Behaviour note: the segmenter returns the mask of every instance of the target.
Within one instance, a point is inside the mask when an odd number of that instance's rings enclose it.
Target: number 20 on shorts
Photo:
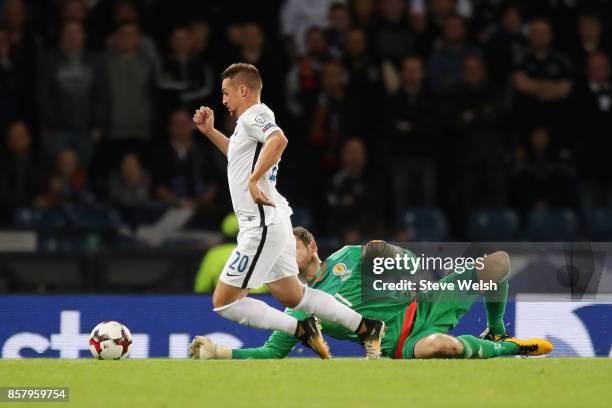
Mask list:
[[[233,255],[233,257],[232,261],[229,266],[229,269],[241,273],[245,271],[248,265],[249,261],[249,256],[247,255],[241,255],[240,251],[235,251]]]

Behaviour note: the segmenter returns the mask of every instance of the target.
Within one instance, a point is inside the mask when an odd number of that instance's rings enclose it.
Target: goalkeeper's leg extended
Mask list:
[[[414,358],[451,358],[474,359],[485,359],[503,356],[519,355],[524,356],[537,356],[549,353],[553,350],[552,344],[547,340],[535,338],[526,340],[521,340],[513,338],[507,338],[499,341],[485,340],[469,335],[463,335],[458,337],[454,337],[446,334],[436,333],[423,338],[418,341],[414,348]]]
[[[505,330],[504,315],[508,293],[508,279],[510,272],[510,263],[508,253],[499,251],[484,257],[484,265],[462,274],[453,273],[442,279],[451,283],[463,279],[497,282],[497,290],[480,293],[473,291],[442,291],[421,295],[418,304],[418,311],[411,334],[402,346],[402,358],[488,358],[511,355],[535,356],[550,353],[554,347],[549,341],[537,338],[525,340],[508,337]],[[470,308],[479,295],[483,295],[487,316],[487,329],[480,338],[468,335],[454,337],[447,334]]]

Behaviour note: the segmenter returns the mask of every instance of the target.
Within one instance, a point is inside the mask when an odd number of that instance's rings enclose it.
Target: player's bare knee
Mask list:
[[[459,341],[455,338],[451,336],[445,335],[438,335],[435,342],[434,356],[436,357],[443,358],[454,357],[458,355],[462,352],[463,347]]]
[[[296,278],[294,283],[290,278],[286,278],[276,282],[268,283],[267,286],[272,296],[280,302],[283,306],[293,308],[299,304],[304,294],[304,288]]]
[[[215,291],[213,294],[212,298],[212,302],[214,309],[219,308],[227,305],[229,303],[226,303],[222,296],[217,292],[219,291]]]
[[[462,344],[454,337],[442,334],[434,334],[422,339],[416,344],[414,352],[416,358],[445,358],[459,356],[462,352]]]
[[[235,297],[217,288],[214,292],[212,298],[213,308],[220,308],[229,305],[243,296]]]
[[[478,275],[480,279],[487,280],[492,280],[496,282],[506,277],[510,270],[510,259],[508,253],[504,251],[497,251],[485,257],[483,263],[484,265],[482,269],[478,270]]]
[[[430,335],[418,341],[415,346],[414,351],[414,356],[417,358],[434,358],[436,353],[438,349],[437,339],[439,335]]]
[[[448,342],[446,351],[448,356],[451,357],[457,357],[462,355],[464,346],[463,345],[459,340],[453,337],[451,337],[451,341]]]
[[[291,294],[288,294],[284,296],[283,295],[279,296],[276,298],[283,306],[291,308],[295,308],[300,302],[301,298],[292,295],[290,296],[286,296]]]

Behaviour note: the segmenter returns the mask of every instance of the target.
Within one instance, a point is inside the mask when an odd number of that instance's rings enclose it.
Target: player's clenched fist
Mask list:
[[[214,114],[213,110],[207,107],[200,107],[195,113],[193,117],[194,122],[202,133],[206,133],[214,128]]]

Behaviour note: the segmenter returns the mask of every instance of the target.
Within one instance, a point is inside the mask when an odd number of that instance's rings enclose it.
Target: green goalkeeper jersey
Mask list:
[[[366,317],[386,321],[387,331],[382,343],[382,354],[388,356],[393,356],[407,307],[414,298],[414,294],[410,292],[391,292],[379,293],[375,296],[362,294],[362,245],[354,245],[344,247],[333,254],[323,262],[314,279],[308,283],[310,287],[324,291],[332,295],[339,301]],[[300,340],[281,331],[274,331],[270,337],[263,346],[256,348],[234,349],[232,353],[232,359],[265,359],[284,358]],[[346,328],[338,324],[322,321],[322,332],[334,338],[359,342],[358,335]],[[284,312],[300,319],[307,317],[306,313],[288,308]],[[407,252],[410,256],[414,256],[410,251],[402,250]]]

